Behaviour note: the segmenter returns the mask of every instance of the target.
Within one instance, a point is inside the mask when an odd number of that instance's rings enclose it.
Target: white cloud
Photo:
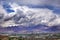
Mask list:
[[[7,13],[4,9],[2,5],[0,3],[0,13],[4,14],[5,16]]]
[[[46,8],[39,8],[41,9],[35,8],[30,8],[27,6],[23,6],[25,5],[32,5],[30,4],[35,5],[39,6],[37,5],[42,6],[47,5],[51,5],[58,8],[59,10],[60,6],[60,0],[7,0],[6,2],[10,1],[9,2],[11,1],[12,2],[8,4],[13,8],[10,9],[12,9],[16,12],[8,13],[6,11],[6,9],[5,11],[2,5],[0,5],[0,26],[3,27],[8,27],[17,26],[21,26],[21,25],[25,27],[27,27],[31,26],[31,28],[33,24],[35,26],[36,25],[43,24],[48,26],[50,27],[44,27],[40,29],[34,29],[32,30],[35,34],[35,32],[39,33],[40,32],[44,32],[41,30],[45,29],[49,29],[48,28],[56,25],[60,25],[60,15],[58,15],[54,13],[53,14],[53,10],[50,10]],[[27,30],[21,30],[23,31],[19,31],[19,33],[29,33],[31,32],[27,32]],[[5,32],[9,33],[16,33],[12,30],[8,31]],[[18,5],[19,3],[22,4],[24,5],[22,6]],[[17,3],[17,4],[16,5],[16,3]],[[29,31],[30,30],[28,30],[28,31]],[[45,32],[46,32],[46,31],[45,30]]]
[[[50,24],[48,24],[49,26],[60,25],[60,20],[59,22],[60,18],[59,17],[54,20],[48,23]]]
[[[15,24],[13,20],[8,20],[10,21],[2,21],[4,22],[0,24],[2,27],[8,27],[17,26],[19,25]]]
[[[20,6],[18,5],[18,7],[15,6],[16,9],[15,9],[16,11],[19,10],[19,14],[17,13],[18,15],[21,15],[22,14],[23,17],[25,15],[25,18],[21,18],[22,20],[20,20],[16,22],[20,22],[21,25],[21,22],[22,22],[22,25],[26,24],[25,25],[36,24],[37,25],[37,24],[47,24],[48,26],[50,26],[49,24],[50,24],[50,22],[52,22],[52,26],[54,22],[53,21],[54,21],[54,19],[56,19],[57,18],[57,15],[53,13],[53,10],[49,10],[49,9],[43,9],[43,8],[37,9],[37,8],[29,8],[27,6]],[[20,11],[22,11],[22,13]],[[20,16],[17,16],[20,17]],[[29,23],[31,23],[29,24]],[[14,4],[13,4],[14,5]],[[14,8],[14,7],[13,7]],[[53,21],[52,20],[53,20]],[[30,22],[31,21],[31,22]]]
[[[59,20],[60,20],[59,15],[53,13],[53,10],[50,10],[46,8],[40,8],[39,10],[38,8],[30,8],[26,6],[20,6],[18,4],[11,4],[12,9],[16,11],[13,13],[8,14],[6,13],[7,15],[3,18],[3,22],[1,23],[0,24],[2,27],[8,27],[8,26],[19,26],[22,25],[22,26],[28,26],[28,27],[33,25],[44,24],[44,25],[52,26],[56,24],[57,25],[60,24]],[[4,21],[4,20],[6,20],[6,18],[9,19],[8,21]],[[4,12],[4,16],[6,11],[3,11]],[[13,15],[11,16],[11,15]],[[57,16],[58,16],[58,17]],[[10,19],[9,18],[10,18]]]
[[[1,4],[0,7],[0,23],[2,23],[4,19],[4,18],[7,14],[7,13],[3,8]]]

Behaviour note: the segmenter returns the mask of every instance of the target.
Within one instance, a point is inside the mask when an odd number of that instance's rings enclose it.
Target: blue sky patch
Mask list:
[[[54,8],[54,6],[50,5],[27,5],[28,7],[33,8],[47,8],[51,10],[55,9]]]
[[[3,8],[9,13],[14,12],[13,8],[12,10],[11,7],[9,4],[5,3],[4,5],[3,3]]]
[[[55,8],[53,12],[57,14],[60,14],[60,8],[57,8],[56,10]]]

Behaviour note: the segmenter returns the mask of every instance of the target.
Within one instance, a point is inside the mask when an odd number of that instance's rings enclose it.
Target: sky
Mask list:
[[[16,32],[21,33],[27,33],[31,32],[35,33],[44,32],[60,32],[60,0],[0,0],[0,29],[1,31],[0,32],[5,31],[3,32],[12,33],[18,33]]]

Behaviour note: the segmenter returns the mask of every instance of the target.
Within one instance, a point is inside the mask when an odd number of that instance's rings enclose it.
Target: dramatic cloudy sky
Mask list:
[[[37,33],[40,32],[60,32],[60,0],[0,0],[0,29],[1,31],[0,32],[4,31],[5,32],[12,33],[17,32],[22,33],[26,33],[29,32],[27,33],[32,32],[36,33],[37,31]],[[7,30],[8,30],[8,31],[7,32]]]

